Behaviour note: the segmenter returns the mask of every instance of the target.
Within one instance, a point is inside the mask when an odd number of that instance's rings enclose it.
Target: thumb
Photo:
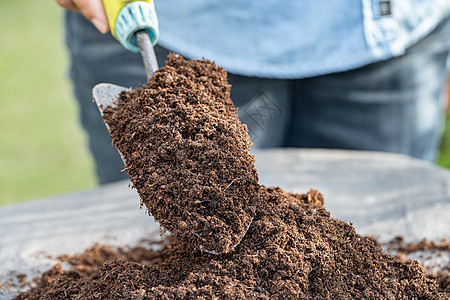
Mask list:
[[[71,0],[79,10],[87,19],[91,21],[94,26],[103,34],[107,33],[109,30],[109,26],[105,11],[101,0]]]

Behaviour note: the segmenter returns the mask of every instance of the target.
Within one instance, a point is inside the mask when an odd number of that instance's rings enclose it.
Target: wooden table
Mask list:
[[[312,188],[320,190],[325,195],[325,204],[333,217],[352,222],[359,233],[376,235],[382,240],[387,240],[396,235],[402,235],[408,240],[418,240],[424,238],[435,240],[450,236],[450,172],[429,163],[409,158],[401,155],[373,152],[304,149],[275,149],[256,152],[256,164],[262,184],[281,187],[288,191],[303,193]],[[15,205],[0,207],[0,283],[11,270],[33,276],[51,267],[56,262],[51,256],[80,252],[96,243],[105,243],[114,246],[135,245],[141,238],[159,235],[159,226],[146,212],[145,208],[140,209],[140,202],[136,192],[130,188],[127,180],[82,192],[35,200]],[[0,299],[8,299],[16,292],[12,289],[9,294],[0,294]]]

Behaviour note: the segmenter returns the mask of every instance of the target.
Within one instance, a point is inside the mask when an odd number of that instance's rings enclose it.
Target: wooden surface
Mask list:
[[[320,190],[325,195],[325,204],[333,217],[352,222],[359,233],[376,235],[384,241],[396,235],[403,235],[409,241],[425,238],[436,240],[450,236],[450,172],[425,162],[393,154],[351,151],[282,149],[256,152],[256,162],[261,184],[279,186],[288,191],[303,193],[312,188]],[[47,256],[80,252],[96,243],[104,243],[116,246],[134,245],[143,237],[159,237],[159,227],[140,205],[137,193],[130,188],[126,180],[84,192],[36,200],[0,208],[0,283],[12,271],[34,276],[52,266],[57,261]],[[0,299],[8,299],[16,292],[11,289],[8,293],[0,294]]]

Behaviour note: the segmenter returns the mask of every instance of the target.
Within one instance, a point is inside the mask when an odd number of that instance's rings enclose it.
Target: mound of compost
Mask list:
[[[173,240],[159,250],[131,249],[129,253],[121,251],[115,252],[107,248],[95,247],[81,255],[61,259],[72,263],[72,268],[66,271],[59,264],[44,274],[38,282],[40,286],[20,295],[15,299],[212,299],[400,299],[446,299],[446,295],[438,292],[436,282],[429,278],[421,266],[414,260],[404,260],[382,252],[380,247],[371,239],[358,235],[350,224],[334,219],[324,207],[322,195],[314,190],[302,195],[288,194],[277,188],[260,187],[260,199],[254,220],[243,240],[231,254],[217,256],[198,251],[194,252],[179,241]]]
[[[247,127],[238,120],[237,111],[230,98],[230,86],[227,81],[227,73],[210,61],[188,61],[175,54],[170,54],[166,65],[154,74],[148,84],[139,89],[128,92],[122,92],[116,106],[109,106],[104,112],[103,116],[109,127],[112,140],[127,162],[125,169],[130,175],[130,179],[148,210],[163,228],[167,229],[180,240],[204,250],[220,253],[227,253],[237,244],[245,233],[255,214],[255,205],[258,187],[258,178],[254,163],[254,156],[250,154],[251,141],[247,133]]]

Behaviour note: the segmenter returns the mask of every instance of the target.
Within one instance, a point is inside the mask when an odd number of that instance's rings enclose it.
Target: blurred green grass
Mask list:
[[[87,189],[96,185],[92,161],[86,146],[86,141],[77,118],[77,110],[66,75],[67,65],[62,32],[62,10],[52,1],[40,1],[25,0],[21,1],[0,1],[0,8],[0,205],[18,202],[30,199]],[[441,154],[438,164],[450,168],[450,116],[448,116]]]
[[[0,1],[0,8],[0,205],[90,188],[95,185],[95,179],[92,161],[87,150],[86,139],[78,121],[78,113],[67,77],[67,60],[64,47],[62,29],[62,11],[54,1],[26,1]]]
[[[449,110],[447,116],[445,125],[444,134],[442,140],[440,156],[437,162],[438,165],[448,168],[450,168],[450,112]],[[450,79],[448,82],[449,82],[450,85]]]

